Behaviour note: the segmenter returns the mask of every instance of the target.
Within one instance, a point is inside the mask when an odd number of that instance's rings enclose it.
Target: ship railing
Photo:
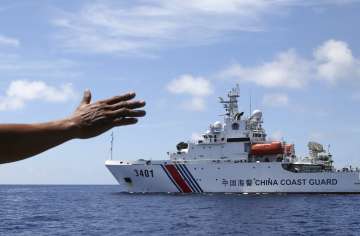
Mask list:
[[[355,168],[351,166],[349,167],[344,167],[340,169],[334,169],[334,171],[339,172],[360,172],[360,168],[359,167],[355,167]]]

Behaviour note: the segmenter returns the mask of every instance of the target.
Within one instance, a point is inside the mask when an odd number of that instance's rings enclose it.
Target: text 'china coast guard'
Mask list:
[[[261,111],[255,110],[250,117],[245,117],[243,112],[239,111],[238,104],[239,90],[238,86],[229,92],[226,99],[220,98],[220,103],[224,105],[225,110],[224,123],[218,121],[211,125],[199,140],[178,143],[176,152],[168,153],[169,160],[109,160],[105,162],[107,167],[125,191],[132,192],[144,192],[196,193],[211,192],[266,193],[360,193],[359,169],[350,167],[337,170],[333,165],[333,159],[331,154],[323,148],[321,144],[314,142],[308,142],[309,156],[302,157],[295,154],[294,144],[289,144],[284,141],[269,141],[263,126],[263,115]]]

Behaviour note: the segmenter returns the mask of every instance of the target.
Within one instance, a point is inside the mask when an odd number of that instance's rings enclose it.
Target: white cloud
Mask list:
[[[273,93],[271,94],[265,94],[262,101],[264,105],[268,106],[277,107],[287,106],[289,103],[289,99],[287,94],[277,93]]]
[[[232,78],[239,82],[250,82],[260,86],[271,88],[277,87],[296,88],[302,88],[315,79],[325,81],[334,84],[342,80],[346,80],[351,81],[360,80],[360,60],[354,57],[346,42],[331,39],[325,42],[313,51],[313,58],[307,59],[301,57],[292,49],[278,54],[273,61],[263,63],[263,64],[251,67],[247,67],[240,64],[235,64],[230,66],[219,73],[219,77],[224,78]]]
[[[75,93],[71,84],[64,84],[59,87],[53,87],[48,85],[42,81],[33,81],[17,80],[11,82],[6,92],[6,96],[0,97],[0,111],[9,110],[14,110],[19,109],[25,106],[26,102],[38,100],[49,102],[65,102],[74,97]]]
[[[206,80],[205,78],[199,77],[195,77],[191,75],[185,74],[186,75],[182,75],[175,79],[170,82],[167,86],[168,91],[175,94],[189,94],[193,96],[197,96],[200,97],[210,95],[212,92],[211,84],[210,81]]]
[[[360,78],[360,68],[359,70],[360,63],[359,59],[354,58],[351,51],[348,46],[346,42],[333,40],[329,40],[315,50],[314,54],[315,60],[317,64],[316,70],[319,78],[326,80],[334,84],[338,80],[347,79],[351,79],[351,76],[356,76],[354,77]]]
[[[307,61],[299,57],[294,50],[288,50],[288,51],[280,53],[275,57],[274,61],[263,63],[262,65],[251,67],[245,67],[240,64],[236,64],[229,67],[220,73],[220,77],[227,78],[235,78],[239,82],[251,82],[264,87],[278,87],[299,88],[304,86],[307,82],[307,80],[310,75],[310,62]]]
[[[223,39],[230,33],[242,31],[255,32],[264,30],[266,24],[264,18],[269,15],[278,14],[292,7],[336,4],[340,1],[318,1],[314,4],[298,0],[277,0],[273,1],[261,0],[228,0],[224,1],[214,0],[195,0],[191,1],[175,0],[151,0],[149,1],[137,1],[126,4],[119,1],[102,1],[87,3],[80,10],[72,12],[65,12],[54,19],[53,24],[59,28],[60,32],[56,35],[63,47],[69,50],[90,53],[141,54],[161,48],[172,46],[200,45],[213,43]]]
[[[169,92],[175,94],[182,94],[189,95],[192,97],[183,103],[182,107],[188,110],[201,111],[205,110],[206,106],[205,97],[213,93],[212,85],[210,81],[202,77],[195,77],[189,74],[185,74],[178,77],[171,81],[166,87]]]
[[[224,33],[232,31],[258,31],[262,29],[257,16],[272,5],[266,1],[254,1],[242,0],[220,1],[209,0],[195,1],[165,0],[153,0],[131,5],[120,4],[114,1],[110,3],[94,3],[86,5],[78,12],[63,14],[52,22],[63,31],[57,36],[63,43],[64,47],[71,50],[98,53],[135,53],[150,49],[155,49],[170,45],[175,46],[193,44],[207,44],[222,38]]]
[[[16,47],[20,46],[20,41],[18,39],[14,38],[1,35],[0,36],[0,46],[7,46]]]

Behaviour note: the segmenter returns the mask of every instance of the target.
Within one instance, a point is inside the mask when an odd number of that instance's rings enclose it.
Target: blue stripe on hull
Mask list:
[[[187,180],[193,189],[193,193],[194,192],[200,193],[199,189],[197,187],[194,182],[183,167],[183,165],[181,164],[179,164],[177,165],[179,170],[182,174]]]
[[[200,194],[201,193],[204,191],[202,189],[193,176],[185,164],[182,165],[191,178],[192,179],[199,190]]]

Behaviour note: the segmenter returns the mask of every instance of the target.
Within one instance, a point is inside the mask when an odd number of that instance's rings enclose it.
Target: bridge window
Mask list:
[[[239,130],[239,124],[237,123],[233,123],[232,125],[232,129],[235,130]]]

